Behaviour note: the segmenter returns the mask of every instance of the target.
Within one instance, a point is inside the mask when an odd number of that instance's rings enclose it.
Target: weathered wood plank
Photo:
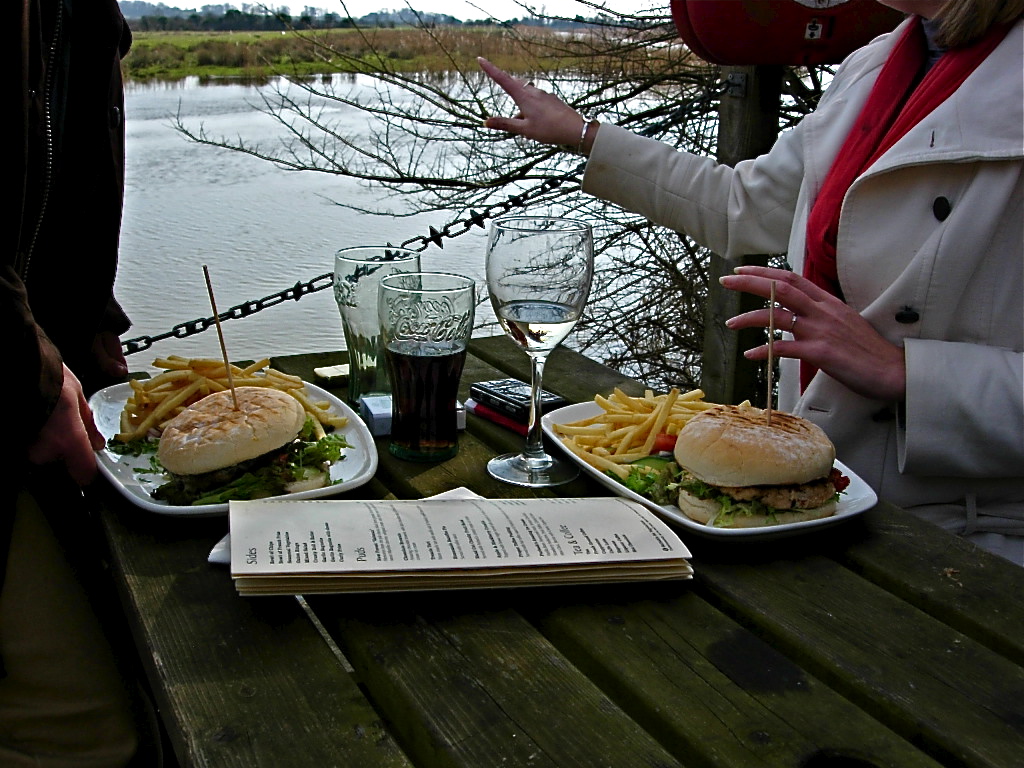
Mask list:
[[[312,606],[334,635],[417,766],[436,768],[478,768],[482,766],[577,766],[588,768],[666,768],[681,765],[602,693],[506,603],[510,596],[502,589],[481,594],[466,593],[376,596],[372,598],[333,598],[329,603],[313,599]]]
[[[796,559],[767,559],[750,563],[702,562],[697,569],[696,590],[745,625],[758,627],[758,632],[800,666],[848,698],[878,720],[944,763],[999,767],[1018,764],[1024,747],[1024,669],[825,557],[807,556]]]
[[[605,588],[594,602],[572,602],[564,592],[542,594],[526,614],[576,667],[585,671],[598,686],[682,762],[699,755],[698,764],[709,766],[808,766],[828,755],[839,764],[841,759],[867,758],[875,767],[908,768],[916,766],[935,768],[938,764],[792,662],[771,645],[740,626],[694,594],[686,583],[642,588]]]
[[[886,504],[881,504],[863,515],[869,534],[854,542],[839,555],[843,562],[866,578],[1018,664],[1024,666],[1024,602],[1006,600],[1006,595],[1013,593],[1020,578],[1020,567],[984,551],[965,539],[950,535],[931,524]]]
[[[180,765],[237,768],[303,766],[373,766],[383,768],[409,768],[409,762],[354,681],[294,598],[242,599],[235,592],[228,570],[205,562],[210,548],[228,530],[225,517],[208,520],[159,517],[130,506],[109,491],[101,521],[112,553],[113,577],[121,590],[126,613]]]

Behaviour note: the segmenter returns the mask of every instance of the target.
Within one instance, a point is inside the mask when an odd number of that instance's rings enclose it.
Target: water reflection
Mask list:
[[[381,203],[380,193],[353,180],[327,174],[288,171],[244,154],[189,143],[172,127],[176,116],[214,136],[241,137],[252,146],[268,146],[284,140],[282,124],[258,110],[265,95],[288,85],[277,79],[264,85],[190,77],[176,82],[131,83],[126,87],[127,165],[126,196],[117,296],[135,324],[125,338],[165,333],[177,324],[211,314],[201,267],[208,264],[221,311],[331,271],[334,251],[344,246],[404,242],[448,223],[435,213],[403,217],[376,217],[343,208],[340,202],[370,210]],[[330,291],[323,291],[223,325],[230,355],[241,360],[284,351],[302,352],[339,348],[343,343],[340,322]],[[485,230],[477,229],[424,252],[424,269],[461,272],[481,280]],[[220,356],[215,332],[211,330],[188,339],[164,341],[131,359],[132,367],[141,367],[157,355]],[[330,103],[330,120],[355,141],[370,141],[365,115],[354,107]],[[354,97],[375,93],[367,77],[337,73],[319,81],[321,86]]]

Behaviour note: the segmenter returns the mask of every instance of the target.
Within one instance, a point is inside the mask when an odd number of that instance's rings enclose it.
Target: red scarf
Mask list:
[[[849,188],[858,177],[912,128],[952,94],[1002,40],[1008,32],[1010,25],[994,27],[978,42],[968,47],[945,52],[915,87],[928,55],[927,44],[919,16],[915,17],[897,42],[884,65],[862,110],[829,172],[808,217],[806,250],[803,274],[814,283],[836,296],[842,297],[836,267],[836,244],[842,203]],[[801,392],[816,372],[814,367],[801,361]]]

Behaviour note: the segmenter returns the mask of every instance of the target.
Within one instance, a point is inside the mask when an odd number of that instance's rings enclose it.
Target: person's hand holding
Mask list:
[[[95,476],[98,467],[94,451],[103,448],[105,442],[102,435],[96,427],[79,380],[65,364],[63,371],[63,383],[61,393],[56,406],[34,442],[28,449],[28,458],[31,463],[39,465],[62,461],[73,480],[81,486],[87,485]]]
[[[541,143],[575,147],[579,145],[584,127],[584,119],[579,113],[556,96],[510,75],[480,56],[478,62],[485,73],[512,98],[519,110],[518,116],[510,117],[488,117],[484,123],[485,127],[521,136]]]
[[[103,331],[96,334],[93,341],[92,353],[99,371],[112,379],[120,379],[127,375],[128,368],[125,356],[123,352],[119,336],[111,331]]]
[[[903,400],[906,387],[906,371],[903,349],[886,340],[858,313],[841,300],[806,279],[790,271],[765,267],[745,266],[719,279],[724,287],[770,299],[772,280],[776,283],[775,296],[778,306],[774,312],[776,330],[791,332],[793,338],[773,341],[774,355],[799,359],[814,366],[862,396],[890,402]],[[769,326],[769,310],[765,308],[744,313],[726,321],[726,327],[734,330]],[[746,351],[744,356],[753,360],[767,360],[768,350],[766,344]]]

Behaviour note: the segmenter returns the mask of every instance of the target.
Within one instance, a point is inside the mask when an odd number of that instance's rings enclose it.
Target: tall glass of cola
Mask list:
[[[392,422],[389,452],[405,460],[428,462],[449,459],[457,453],[457,391],[473,326],[476,295],[472,278],[446,273],[417,272],[391,275],[380,280],[378,308],[382,346],[392,388]]]

